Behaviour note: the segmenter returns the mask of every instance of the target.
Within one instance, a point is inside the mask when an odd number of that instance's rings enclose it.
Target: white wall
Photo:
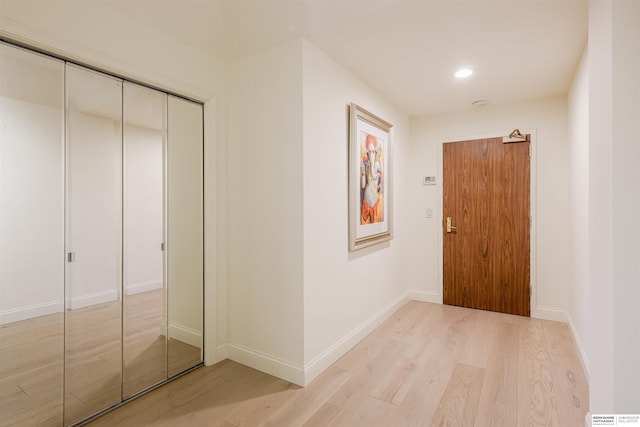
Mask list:
[[[304,40],[302,48],[303,56],[303,116],[304,246],[304,363],[307,383],[356,342],[378,322],[393,312],[406,296],[406,284],[400,260],[406,255],[404,242],[411,239],[412,229],[406,225],[408,196],[405,168],[409,143],[409,118],[310,43]],[[392,141],[393,209],[394,237],[391,241],[351,253],[348,250],[348,105],[353,102],[394,124]]]
[[[570,248],[571,256],[570,270],[568,319],[574,335],[587,379],[589,374],[589,363],[586,351],[586,344],[589,313],[589,95],[588,54],[586,48],[577,70],[568,95],[568,115],[570,150]]]
[[[531,316],[564,321],[568,306],[569,252],[569,146],[567,124],[567,105],[565,97],[554,97],[514,104],[489,106],[464,112],[431,116],[412,120],[410,157],[406,166],[409,177],[407,187],[413,196],[408,207],[409,212],[408,225],[413,231],[411,243],[404,256],[404,268],[409,289],[416,295],[428,300],[442,300],[442,288],[440,268],[441,258],[440,240],[442,213],[441,191],[441,143],[490,135],[506,135],[515,128],[523,130],[535,130],[534,152],[532,170],[537,182],[537,192],[534,188],[534,226],[532,240],[536,240],[536,251],[533,256],[537,263],[531,273],[535,284]],[[422,176],[434,175],[438,176],[438,186],[422,186]],[[434,218],[425,218],[425,210],[432,207]]]
[[[590,412],[595,413],[636,413],[640,411],[640,371],[637,364],[640,359],[640,286],[640,225],[636,219],[640,210],[640,192],[637,185],[640,180],[640,149],[637,143],[640,130],[637,102],[640,92],[640,78],[637,71],[640,66],[640,3],[634,0],[619,0],[615,1],[594,0],[590,1],[588,69],[589,77],[589,252],[589,286],[590,298],[587,349],[590,365]]]
[[[612,6],[606,1],[591,1],[589,15],[589,43],[588,47],[589,75],[589,236],[590,257],[589,272],[589,288],[590,300],[594,302],[589,307],[591,314],[588,327],[587,351],[590,363],[590,413],[614,413],[613,336],[613,297],[611,288],[613,284],[613,265],[612,162],[612,39]]]
[[[403,170],[409,139],[409,119],[310,43],[301,39],[260,53],[229,65],[227,142],[228,162],[228,353],[230,358],[301,384],[309,382],[406,300],[406,287],[401,275],[402,242],[412,233],[405,225],[405,176]],[[348,104],[356,102],[394,124],[393,146],[395,227],[393,241],[353,253],[348,252],[347,159]]]
[[[640,224],[638,220],[640,209],[640,109],[637,104],[640,98],[640,3],[636,0],[619,0],[613,4],[613,190],[613,241],[614,258],[613,262],[614,342],[615,349],[614,362],[614,409],[616,413],[640,413],[640,370],[638,366],[640,359]]]
[[[302,255],[303,245],[302,203],[303,187],[302,164],[303,143],[302,122],[302,56],[301,41],[295,41],[257,54],[229,65],[227,141],[228,195],[228,343],[229,357],[299,383],[303,360],[303,293]]]

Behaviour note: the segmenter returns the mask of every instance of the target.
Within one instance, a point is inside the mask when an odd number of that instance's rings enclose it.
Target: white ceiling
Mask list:
[[[486,99],[495,104],[563,94],[567,91],[587,39],[587,0],[96,0],[120,14],[206,54],[211,54],[232,61],[290,40],[305,37],[359,78],[412,117],[471,108],[472,101]],[[456,81],[451,74],[459,65],[475,68],[475,75],[464,81]]]
[[[587,34],[587,4],[581,1],[484,1],[412,1],[402,2],[332,32],[311,37],[314,43],[359,77],[381,92],[385,97],[413,116],[468,108],[474,100],[486,99],[493,103],[502,103],[566,93],[586,44]],[[471,78],[461,81],[452,77],[452,73],[462,65],[476,70]]]

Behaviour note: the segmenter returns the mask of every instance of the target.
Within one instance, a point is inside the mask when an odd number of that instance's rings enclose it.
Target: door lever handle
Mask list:
[[[449,233],[455,232],[457,229],[457,227],[453,226],[452,223],[452,219],[451,217],[447,217],[446,220],[446,232]]]

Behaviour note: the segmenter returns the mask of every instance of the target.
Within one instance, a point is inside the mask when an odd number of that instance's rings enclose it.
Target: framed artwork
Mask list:
[[[391,139],[393,125],[353,103],[350,105],[349,154],[349,250],[353,251],[392,239],[392,203],[391,166]]]

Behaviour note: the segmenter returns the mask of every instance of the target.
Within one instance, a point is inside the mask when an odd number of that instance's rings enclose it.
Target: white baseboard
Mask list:
[[[567,323],[567,315],[566,311],[554,308],[537,306],[536,308],[532,308],[531,313],[531,317],[544,320],[556,321],[558,322]]]
[[[217,359],[221,360],[227,358],[275,376],[301,386],[306,386],[319,375],[387,319],[409,300],[408,294],[403,294],[375,314],[326,350],[303,367],[291,363],[240,345],[228,343],[217,347]]]
[[[109,290],[95,293],[81,296],[77,297],[67,300],[67,307],[65,308],[72,310],[92,306],[98,304],[114,301],[118,300],[118,293],[114,288]]]
[[[409,300],[408,294],[403,294],[377,312],[371,317],[311,361],[304,366],[304,386],[308,384],[347,352],[351,349],[382,323],[390,317],[403,305]]]
[[[229,358],[228,355],[228,348],[226,343],[219,345],[215,348],[215,353],[213,356],[205,358],[205,365],[210,366]],[[207,356],[206,353],[205,351],[205,356]]]
[[[133,295],[150,291],[160,289],[164,286],[162,281],[153,281],[151,282],[144,282],[131,285],[126,287],[125,292],[126,295]]]
[[[227,344],[227,355],[229,359],[293,383],[301,386],[305,386],[305,374],[304,369],[291,363],[251,349],[235,344]]]
[[[170,323],[168,333],[170,339],[174,339],[196,347],[202,348],[202,335],[200,331],[193,329],[187,327],[179,324],[174,323]]]
[[[567,322],[571,331],[574,341],[575,347],[577,348],[579,357],[587,383],[589,382],[590,370],[590,366],[586,351],[581,340],[571,316],[567,311],[566,316]]]
[[[62,299],[61,300],[53,301],[21,307],[15,309],[11,309],[0,311],[0,325],[2,325],[28,319],[56,313],[62,313],[64,308]]]
[[[443,299],[442,294],[436,292],[428,291],[419,291],[415,290],[409,292],[409,299],[417,301],[428,302],[438,304],[443,304]]]

